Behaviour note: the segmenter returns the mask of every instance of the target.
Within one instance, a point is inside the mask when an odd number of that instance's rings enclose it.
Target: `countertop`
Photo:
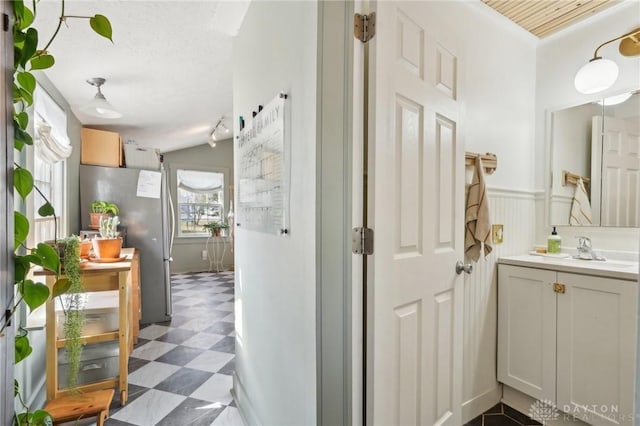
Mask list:
[[[527,267],[588,275],[634,281],[638,281],[639,266],[638,262],[620,261],[612,260],[602,261],[584,260],[569,258],[550,257],[537,255],[526,254],[498,258],[498,263],[502,264]]]

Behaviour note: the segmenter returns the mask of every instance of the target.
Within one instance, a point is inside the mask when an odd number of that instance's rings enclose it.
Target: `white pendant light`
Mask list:
[[[86,81],[91,85],[97,87],[97,93],[91,102],[81,108],[81,111],[92,116],[109,119],[114,119],[121,118],[123,115],[112,106],[105,98],[101,91],[101,86],[107,81],[103,78],[98,77],[96,78],[92,78]]]
[[[617,79],[619,72],[617,64],[611,60],[599,57],[593,59],[582,67],[577,73],[574,80],[574,85],[578,92],[585,94],[591,94],[600,92],[605,90],[612,86]]]
[[[578,70],[574,80],[574,84],[577,91],[584,94],[591,94],[603,91],[611,87],[617,79],[619,71],[618,66],[615,62],[609,59],[604,59],[598,55],[599,49],[608,44],[618,40],[622,40],[620,44],[619,51],[623,56],[636,56],[640,54],[640,40],[637,35],[640,35],[640,28],[637,29],[605,42],[598,46],[595,51],[592,59],[585,65]]]
[[[631,97],[633,93],[632,92],[628,92],[619,95],[613,96],[608,97],[598,101],[596,102],[600,105],[609,106],[617,105],[625,102]]]

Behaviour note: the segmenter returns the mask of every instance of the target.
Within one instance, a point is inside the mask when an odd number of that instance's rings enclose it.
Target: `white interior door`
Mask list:
[[[602,226],[640,226],[640,130],[637,120],[628,120],[610,117],[605,117],[602,156]]]
[[[368,267],[368,298],[367,423],[374,425],[440,425],[461,426],[462,355],[462,277],[455,272],[455,261],[463,259],[464,147],[461,139],[459,75],[462,64],[459,46],[443,19],[438,19],[438,2],[403,2],[381,1],[373,5],[376,13],[376,36],[370,41],[369,184],[369,225],[375,232],[375,250]]]

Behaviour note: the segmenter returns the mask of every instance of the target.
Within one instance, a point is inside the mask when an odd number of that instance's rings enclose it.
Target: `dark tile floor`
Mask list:
[[[235,365],[234,278],[233,272],[172,275],[173,316],[170,322],[146,326],[140,332],[140,338],[129,360],[129,397],[126,405],[121,407],[118,400],[114,400],[106,426],[141,426],[164,425],[185,426],[189,425],[216,426],[244,426],[230,392]]]
[[[530,418],[524,414],[504,404],[499,403],[481,415],[468,422],[465,426],[533,426],[542,425],[542,424]]]

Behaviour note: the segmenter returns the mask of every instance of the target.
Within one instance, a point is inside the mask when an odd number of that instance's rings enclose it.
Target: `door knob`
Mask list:
[[[458,261],[456,264],[455,269],[456,267],[456,272],[459,276],[462,272],[468,273],[466,274],[471,274],[473,270],[473,265],[470,263],[465,265],[462,261]]]

